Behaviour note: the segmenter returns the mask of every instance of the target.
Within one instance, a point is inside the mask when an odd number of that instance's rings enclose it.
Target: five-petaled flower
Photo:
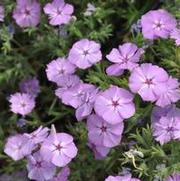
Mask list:
[[[111,124],[115,124],[121,122],[125,119],[132,117],[135,113],[135,106],[133,102],[133,100],[134,96],[128,90],[115,86],[111,86],[111,87],[103,92],[99,93],[95,101],[95,107],[94,107],[96,114],[97,114],[103,118],[106,121]]]
[[[152,10],[148,12],[144,15],[142,16],[141,20],[142,32],[144,37],[148,39],[155,39],[160,37],[161,38],[168,38],[170,35],[171,31],[175,29],[176,27],[176,19],[169,13],[165,10],[161,9],[157,10]]]
[[[44,9],[45,15],[46,13],[49,17],[50,22],[49,23],[54,26],[65,24],[68,24],[72,18],[72,14],[74,10],[73,6],[70,4],[65,3],[64,0],[53,0],[52,3],[49,3],[45,5]]]
[[[40,150],[40,152],[44,160],[45,160],[52,163],[57,166],[62,167],[66,166],[77,154],[77,149],[73,141],[73,137],[70,135],[66,133],[56,133],[56,131],[54,127],[52,126],[51,132],[49,136],[47,138],[42,144]]]

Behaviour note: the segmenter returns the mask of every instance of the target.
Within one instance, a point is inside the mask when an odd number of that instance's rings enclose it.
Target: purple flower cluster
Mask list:
[[[152,10],[143,15],[141,19],[141,23],[142,31],[144,38],[152,40],[154,39],[161,38],[167,39],[167,38],[171,37],[171,38],[176,40],[176,45],[179,45],[180,34],[179,29],[176,28],[177,24],[177,22],[175,18],[168,12],[166,10],[160,9],[158,10]]]
[[[35,106],[35,99],[40,91],[39,82],[34,76],[33,78],[29,78],[22,81],[19,86],[20,90],[20,92],[16,93],[11,95],[9,100],[10,104],[11,111],[17,114],[19,114],[23,116],[27,115],[27,114],[31,113]]]
[[[176,41],[176,45],[180,46],[179,45],[180,33],[178,28],[176,19],[170,13],[163,9],[157,10],[152,10],[143,15],[139,21],[140,23],[138,26],[142,29],[143,37],[152,40],[159,38],[164,38],[166,39],[170,37]],[[107,69],[107,73],[110,75],[121,75],[124,69],[130,69],[134,68],[128,64],[137,64],[139,58],[142,53],[140,49],[138,51],[136,45],[130,44],[124,44],[117,49],[113,49],[111,53],[107,57],[111,62],[116,63]],[[75,43],[70,53],[70,57],[71,61],[79,67],[83,69],[90,67],[91,65],[100,61],[102,57],[101,52],[98,51],[99,47],[99,44],[94,45],[94,42],[89,41],[85,39]],[[16,6],[13,12],[13,17],[18,25],[23,28],[30,27],[36,27],[40,22],[41,11],[40,4],[37,0],[16,0],[17,2]],[[74,11],[73,5],[67,3],[63,0],[52,0],[52,2],[46,4],[43,9],[45,14],[48,15],[49,20],[49,24],[53,26],[58,26],[70,23],[72,19],[72,15]],[[0,5],[0,22],[4,22],[4,8]],[[89,12],[87,12],[87,16],[92,13],[95,9],[92,4],[88,4]],[[129,47],[133,50],[127,57],[127,51],[128,51]],[[115,53],[116,55],[115,60],[113,57]],[[84,51],[78,51],[78,49],[82,49]],[[88,54],[92,54],[90,59]],[[118,53],[118,58],[116,57]],[[78,55],[78,60],[76,59]],[[82,60],[86,59],[86,61]]]
[[[154,136],[156,141],[160,142],[161,145],[168,142],[172,140],[180,140],[180,109],[177,108],[173,105],[163,108],[159,107],[155,107],[153,110],[151,119],[152,123],[153,136]]]
[[[76,109],[75,114],[78,121],[83,121],[81,120],[87,119],[88,140],[88,145],[93,151],[97,159],[101,159],[105,157],[108,153],[111,148],[116,146],[120,143],[123,130],[124,127],[123,120],[132,117],[135,113],[135,106],[133,102],[134,95],[127,90],[120,88],[116,86],[112,86],[108,89],[104,91],[99,91],[97,87],[91,84],[84,83],[78,76],[74,74],[76,67],[84,69],[88,68],[97,62],[101,60],[102,55],[100,49],[100,45],[93,41],[83,39],[74,44],[70,51],[67,59],[63,58],[59,58],[56,60],[54,60],[47,65],[46,72],[48,80],[57,83],[58,88],[55,93],[59,98],[63,104],[70,106]],[[139,57],[138,53],[135,51],[139,51],[135,45],[131,47],[136,49],[132,51],[134,58]],[[132,44],[127,44],[128,51],[130,49]],[[127,57],[131,59],[131,56]]]
[[[109,153],[110,149],[120,144],[124,127],[124,120],[131,118],[135,113],[134,94],[139,94],[143,101],[150,101],[156,105],[152,113],[152,125],[153,135],[158,142],[162,145],[172,140],[180,140],[180,109],[176,108],[173,104],[180,100],[180,85],[177,79],[172,77],[162,67],[148,63],[139,64],[140,59],[144,52],[143,48],[139,48],[134,44],[129,42],[121,45],[117,48],[113,48],[106,58],[114,64],[106,68],[106,73],[111,76],[119,76],[123,74],[125,70],[130,70],[129,85],[130,91],[111,84],[108,89],[101,91],[94,85],[83,82],[75,73],[78,68],[83,70],[91,67],[102,60],[101,45],[93,40],[81,39],[73,44],[66,58],[58,58],[52,61],[47,65],[46,72],[48,80],[58,85],[55,93],[62,103],[75,109],[75,115],[78,121],[87,120],[86,125],[88,133],[88,146],[93,152],[96,159],[103,159]],[[57,133],[53,125],[51,130],[41,127],[29,134],[25,133],[10,137],[7,141],[4,152],[14,160],[27,159],[28,178],[39,181],[67,181],[70,172],[67,166],[77,154],[77,149],[71,135],[64,133]],[[164,10],[153,10],[142,16],[141,21],[142,32],[145,38],[153,40],[159,38],[170,38],[175,39],[177,45],[180,45],[180,32],[177,26],[176,20],[171,14]],[[9,100],[11,111],[17,114],[21,114],[23,117],[31,112],[35,106],[35,99],[40,91],[39,82],[35,77],[31,79],[24,80],[19,84],[20,92],[11,95]],[[34,27],[38,25],[40,21],[40,4],[35,0],[17,0],[17,4],[12,16],[20,27]],[[68,24],[72,18],[72,14],[74,10],[73,6],[64,2],[64,0],[54,0],[50,3],[47,3],[44,8],[44,12],[49,16],[49,23],[54,26]],[[133,178],[129,175],[123,176],[109,176],[105,181],[140,181],[139,179]],[[0,5],[0,21],[4,20],[4,10]],[[56,173],[57,167],[63,167],[62,171],[57,175]],[[171,177],[170,176],[168,181],[176,179],[176,175]]]
[[[76,157],[77,153],[77,149],[73,141],[73,137],[66,133],[56,133],[55,127],[53,125],[50,131],[46,126],[44,129],[42,126],[33,132],[29,134],[30,133],[19,134],[8,138],[7,142],[5,146],[4,152],[11,157],[15,161],[25,158],[27,159],[27,163],[28,177],[31,179],[39,181],[55,181],[59,180],[67,181],[67,178],[70,172],[67,166],[71,161],[72,159]],[[64,167],[60,173],[56,177],[56,167]]]
[[[13,12],[13,17],[18,25],[23,28],[30,27],[36,27],[40,22],[41,10],[40,5],[37,0],[17,0],[17,3],[15,8]],[[73,6],[64,2],[64,0],[54,0],[50,3],[47,3],[44,8],[44,12],[49,16],[49,23],[54,26],[65,24],[68,24],[72,18],[72,14],[74,10]],[[4,10],[2,6],[0,6],[0,21],[3,21],[4,19]]]
[[[78,76],[74,74],[76,70],[76,68],[80,68],[85,69],[90,67],[94,64],[101,60],[102,56],[100,49],[100,45],[94,41],[88,40],[89,39],[84,39],[75,43],[69,53],[68,58],[60,58],[53,60],[47,65],[46,72],[48,80],[57,84],[58,87],[55,93],[64,104],[72,107],[76,109],[76,117],[78,121],[80,121],[88,117],[92,112],[94,107],[94,103],[97,95],[99,91],[94,85],[83,83]]]
[[[107,181],[140,181],[140,179],[130,177],[132,176],[130,175],[126,175],[124,176],[109,176],[104,180]]]
[[[63,104],[70,106],[76,109],[75,114],[78,121],[81,121],[87,118],[88,141],[88,145],[95,154],[95,158],[100,159],[104,158],[108,153],[111,148],[120,144],[124,126],[123,121],[131,117],[135,114],[135,106],[133,102],[134,95],[129,91],[119,87],[111,85],[109,88],[103,91],[98,90],[98,88],[91,84],[84,83],[78,76],[74,74],[77,68],[85,69],[90,67],[94,64],[101,60],[102,56],[100,49],[100,45],[93,41],[84,39],[75,43],[69,53],[68,58],[59,58],[49,63],[46,70],[48,80],[56,83],[58,87],[55,93],[59,98]],[[125,43],[117,49],[113,49],[106,57],[115,64],[110,66],[107,70],[109,75],[121,75],[125,69],[130,70],[129,85],[131,91],[140,95],[144,101],[148,101],[155,102],[156,106],[165,107],[180,100],[179,83],[177,79],[173,78],[162,68],[150,63],[138,64],[140,58],[144,51],[142,48],[138,48],[135,44],[129,43]],[[167,121],[161,119],[168,128],[168,125]],[[158,141],[158,137],[154,130],[154,135]]]

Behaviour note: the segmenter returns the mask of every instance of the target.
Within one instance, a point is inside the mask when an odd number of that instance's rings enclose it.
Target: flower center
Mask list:
[[[84,50],[83,53],[84,57],[85,56],[89,54],[88,50]]]
[[[62,148],[63,147],[59,144],[54,146],[56,147],[56,150],[60,151]]]
[[[59,71],[58,69],[58,74],[64,74],[65,70],[64,69],[60,69]]]
[[[62,13],[62,11],[58,9],[57,10],[57,15],[61,15]]]
[[[145,84],[152,85],[153,83],[153,78],[148,79],[148,77],[145,81]]]
[[[25,103],[21,103],[21,105],[23,108],[27,105]]]
[[[123,59],[123,63],[127,63],[129,60],[128,56],[126,55]]]
[[[25,9],[25,13],[28,17],[30,15],[30,11],[27,9]]]
[[[164,28],[164,24],[161,20],[159,21],[155,21],[153,25],[153,28],[158,30],[162,30]]]
[[[171,132],[175,129],[173,127],[169,127],[165,130],[167,130],[167,132]]]
[[[39,168],[42,167],[42,162],[41,161],[37,161],[35,165],[35,166]]]
[[[107,131],[107,127],[103,125],[100,129],[101,129],[102,132],[106,132]]]
[[[112,99],[112,105],[115,109],[118,105],[119,107],[119,102],[117,101],[113,101]]]

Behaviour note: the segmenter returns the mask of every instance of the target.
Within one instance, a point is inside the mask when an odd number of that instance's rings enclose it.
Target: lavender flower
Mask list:
[[[53,164],[46,161],[42,158],[39,152],[37,152],[32,155],[28,157],[28,162],[27,166],[28,172],[28,178],[31,179],[39,181],[45,181],[53,178],[53,177],[55,173],[55,168],[56,168]]]
[[[0,22],[3,22],[4,20],[4,7],[2,6],[0,6]]]
[[[145,64],[141,64],[141,66],[134,69],[131,74],[129,80],[129,86],[131,90],[133,93],[137,93],[141,96],[144,101],[149,101],[153,102],[157,100],[158,97],[159,95],[159,91],[158,90],[160,90],[164,88],[164,83],[165,85],[168,80],[168,76],[167,72],[163,69],[155,65],[153,65],[150,63],[143,63]],[[157,92],[156,94],[156,90]],[[157,93],[158,95],[157,97]]]
[[[179,99],[180,101],[180,85],[177,79],[170,77],[169,78],[166,83],[163,84],[158,86],[156,90],[156,94],[158,98],[157,97],[156,105],[163,107],[164,107],[171,104],[172,103],[176,103]]]
[[[174,28],[176,29],[172,30],[170,37],[173,39],[175,39],[176,45],[179,46],[180,46],[180,29]]]
[[[37,96],[40,91],[39,81],[38,81],[36,77],[32,77],[34,78],[29,78],[24,80],[21,82],[20,82],[19,86],[20,90],[22,93],[26,93],[30,95],[34,98],[37,97]]]
[[[168,38],[172,30],[175,29],[177,22],[176,24],[176,19],[169,13],[165,10],[161,9],[157,10],[152,10],[148,12],[144,15],[142,16],[141,20],[142,32],[144,37],[148,39],[155,39],[160,37],[161,38]]]
[[[108,123],[100,117],[96,115],[92,115],[90,116],[89,116],[87,121],[88,137],[90,141],[96,145],[98,145],[111,148],[112,147],[116,146],[120,143],[123,130],[124,126],[123,123],[113,124],[113,125]]]
[[[121,75],[121,73],[122,71],[127,69],[131,71],[132,70],[139,65],[136,63],[138,63],[141,56],[144,52],[145,51],[141,48],[138,48],[135,44],[131,43],[126,43],[122,45],[120,45],[118,49],[114,48],[113,48],[111,52],[106,56],[108,60],[114,63],[111,72],[110,70],[111,66],[108,68],[107,73],[111,75]],[[114,69],[116,70],[113,70]],[[115,72],[117,73],[114,73]]]
[[[21,159],[30,154],[31,152],[31,150],[24,150],[23,147],[27,140],[23,135],[19,134],[18,135],[10,137],[10,139],[9,137],[5,146],[4,152],[14,160],[16,161]]]
[[[164,116],[167,116],[168,112],[172,111],[176,109],[175,106],[176,105],[171,105],[167,106],[162,108],[162,107],[155,106],[152,111],[151,118],[151,122],[154,123],[158,121],[159,121],[160,118]]]
[[[78,121],[79,121],[85,118],[89,115],[90,115],[93,109],[95,100],[97,95],[98,91],[94,85],[81,83],[69,89],[63,94],[62,98],[62,102],[67,105],[69,105],[75,108],[76,110],[76,117]]]
[[[12,112],[16,113],[17,115],[18,113],[24,116],[28,114],[33,110],[35,106],[35,102],[33,98],[28,94],[22,93],[16,93],[12,95],[11,96],[9,100],[10,104],[11,103],[10,107]]]
[[[100,50],[101,47],[99,43],[97,43],[94,41],[86,39],[82,39],[74,44],[71,49],[68,57],[69,61],[78,67],[82,69],[86,69],[90,67],[98,62],[102,59],[102,54]]]
[[[27,140],[25,144],[24,142],[23,148],[24,150],[28,150],[32,152],[33,150],[37,148],[38,144],[42,143],[45,140],[49,133],[48,134],[49,129],[45,127],[44,129],[41,125],[38,129],[29,134],[27,133],[24,134],[24,137],[28,139]]]
[[[69,89],[74,87],[80,83],[81,83],[81,81],[79,77],[75,75],[66,75],[68,76],[63,76],[62,78],[58,80],[57,84],[59,88],[55,90],[57,91],[55,93],[61,100],[62,98],[64,93]]]
[[[60,79],[65,77],[63,76],[65,75],[70,75],[74,73],[75,71],[75,66],[69,62],[69,61],[64,58],[58,58],[55,60],[53,60],[47,65],[46,72],[48,80],[56,83],[62,80]]]
[[[180,109],[177,108],[173,106],[174,107],[170,107],[172,108],[168,110],[166,106],[165,110],[167,111],[166,115],[165,112],[161,111],[161,115],[163,115],[155,118],[157,119],[152,119],[153,123],[152,121],[153,136],[154,136],[156,141],[160,142],[161,146],[162,145],[172,140],[178,139],[179,141],[180,137]],[[153,116],[152,118],[154,118]]]
[[[95,107],[94,107],[96,114],[97,114],[110,124],[116,124],[121,122],[125,119],[129,118],[134,115],[135,111],[135,106],[133,102],[133,98],[134,96],[128,91],[122,88],[120,88],[116,86],[111,86],[111,87],[98,95],[95,101]]]
[[[178,173],[176,173],[172,175],[165,179],[165,181],[179,181],[180,179],[180,174]]]
[[[45,160],[52,163],[57,166],[62,167],[66,166],[77,154],[77,149],[73,141],[73,137],[71,135],[64,133],[56,133],[54,126],[52,126],[51,133],[47,138],[42,144],[40,151],[41,154],[44,160]]]
[[[25,0],[27,1],[21,0],[17,0],[17,4],[15,10],[13,12],[13,17],[18,25],[21,27],[25,28],[26,27],[35,27],[39,24],[40,20],[40,4],[35,0]]]
[[[74,7],[70,4],[65,3],[64,0],[53,0],[52,3],[48,3],[44,8],[45,15],[46,13],[49,17],[50,22],[49,23],[54,26],[65,24],[68,24],[72,18],[72,14],[74,10]]]

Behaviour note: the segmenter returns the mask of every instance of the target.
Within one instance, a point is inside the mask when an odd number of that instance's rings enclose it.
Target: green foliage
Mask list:
[[[124,42],[130,41],[135,43],[140,47],[145,46],[150,42],[143,39],[142,34],[130,31],[132,26],[143,14],[151,9],[161,8],[162,7],[169,10],[173,15],[180,19],[180,0],[165,0],[160,2],[159,0],[91,0],[69,0],[75,7],[75,16],[73,21],[68,25],[61,27],[53,27],[49,25],[46,15],[42,15],[40,25],[36,28],[21,29],[15,23],[12,17],[12,11],[15,5],[15,1],[11,0],[4,0],[6,12],[6,19],[4,24],[0,24],[0,128],[0,163],[2,166],[0,173],[11,173],[24,167],[25,162],[14,162],[3,153],[3,147],[8,136],[17,132],[30,132],[40,125],[49,126],[54,123],[58,131],[63,132],[67,132],[73,135],[79,151],[77,158],[70,164],[71,172],[70,181],[103,181],[109,174],[116,175],[122,172],[124,166],[130,168],[133,175],[139,177],[144,181],[151,181],[156,177],[162,179],[175,172],[180,172],[180,143],[176,141],[171,142],[162,146],[154,141],[150,124],[150,120],[153,104],[143,103],[139,96],[135,96],[136,113],[133,117],[125,121],[125,127],[121,144],[112,150],[104,160],[95,160],[92,153],[87,146],[87,134],[86,127],[84,122],[77,122],[74,116],[74,110],[58,101],[54,94],[55,86],[48,82],[45,73],[45,68],[47,63],[54,58],[68,55],[69,50],[72,46],[74,42],[82,38],[87,38],[95,40],[102,44],[103,59],[100,63],[85,71],[78,70],[78,74],[83,81],[94,84],[101,90],[105,90],[111,85],[115,85],[128,89],[128,81],[129,73],[125,71],[125,75],[120,77],[107,76],[105,71],[108,65],[105,55],[113,48]],[[18,85],[21,80],[30,76],[36,76],[40,80],[41,92],[37,99],[36,109],[27,118],[27,125],[21,129],[17,125],[18,116],[13,114],[9,111],[9,107],[7,99],[10,94],[18,91]],[[141,63],[148,62],[164,67],[171,75],[179,79],[180,75],[180,47],[176,47],[172,40],[155,40],[152,45],[147,48]],[[83,15],[86,9],[88,2],[94,3],[96,10],[89,18]],[[46,4],[47,0],[40,0],[42,5]],[[158,169],[160,164],[164,164],[164,168]]]

